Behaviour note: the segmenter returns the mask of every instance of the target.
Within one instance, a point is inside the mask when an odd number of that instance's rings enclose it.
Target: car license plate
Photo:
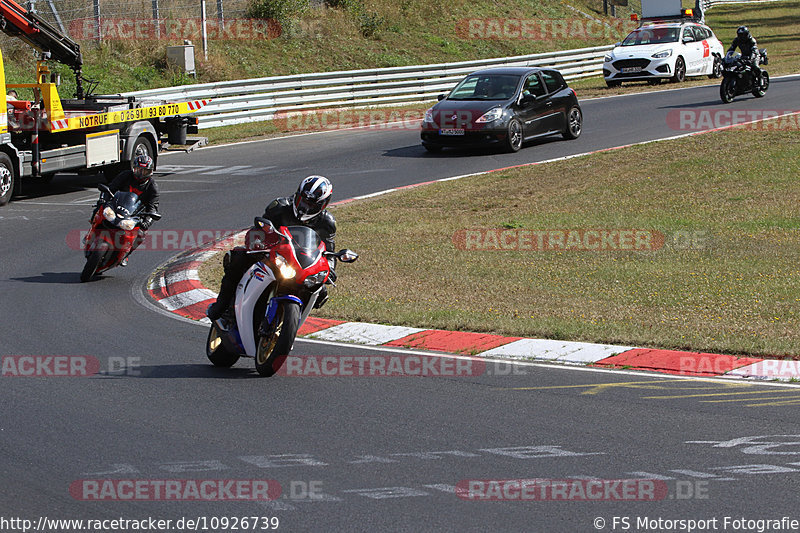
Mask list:
[[[643,68],[639,67],[625,67],[621,69],[622,74],[623,73],[634,73],[641,72]]]
[[[462,136],[465,134],[465,130],[462,128],[450,128],[448,129],[441,129],[440,131],[440,135],[447,136]]]

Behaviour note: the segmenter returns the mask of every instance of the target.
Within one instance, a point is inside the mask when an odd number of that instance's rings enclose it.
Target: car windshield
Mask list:
[[[678,41],[679,31],[679,27],[665,27],[663,28],[640,28],[630,33],[621,44],[623,46],[629,46],[671,43]]]
[[[289,226],[288,229],[295,252],[297,258],[302,268],[308,268],[318,260],[321,253],[319,247],[321,240],[317,232],[306,226]]]
[[[455,87],[448,97],[448,100],[506,100],[515,96],[520,77],[517,75],[493,74],[483,74],[481,75],[471,75],[466,78]]]

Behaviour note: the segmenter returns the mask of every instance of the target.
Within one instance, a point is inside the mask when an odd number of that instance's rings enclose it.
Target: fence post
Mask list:
[[[152,0],[152,14],[153,20],[155,27],[155,34],[157,38],[161,38],[160,29],[160,22],[159,1],[157,0]]]
[[[217,0],[217,16],[220,30],[224,30],[224,11],[223,0]]]
[[[204,57],[207,61],[208,57],[207,27],[206,10],[206,0],[201,0],[201,13],[202,35],[202,42]]]
[[[93,0],[93,4],[94,16],[97,34],[97,41],[100,42],[102,41],[101,28],[101,22],[100,5],[99,0]]]

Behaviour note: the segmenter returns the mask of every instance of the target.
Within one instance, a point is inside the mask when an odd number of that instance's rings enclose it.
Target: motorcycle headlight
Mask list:
[[[303,283],[305,287],[310,289],[317,285],[322,283],[324,280],[327,272],[320,272],[306,278]]]
[[[654,54],[650,57],[654,58],[659,59],[668,57],[672,55],[672,51],[673,50],[669,49]]]
[[[484,114],[475,121],[477,123],[485,123],[492,122],[501,118],[503,113],[501,107],[495,107],[490,110]]]
[[[118,225],[121,229],[128,231],[132,230],[136,225],[136,221],[133,219],[127,218],[129,219],[124,219],[119,222]]]
[[[106,220],[110,222],[114,222],[116,219],[116,214],[112,207],[106,207],[103,211],[103,215]]]
[[[433,108],[430,108],[425,111],[424,120],[423,122],[428,123],[432,123],[433,121]]]
[[[288,262],[284,257],[277,253],[275,257],[275,262],[279,269],[281,276],[285,279],[289,279],[293,278],[296,274],[295,270]]]

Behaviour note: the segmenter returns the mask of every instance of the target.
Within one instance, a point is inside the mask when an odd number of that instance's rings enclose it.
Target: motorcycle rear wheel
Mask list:
[[[108,243],[104,241],[97,245],[96,249],[92,250],[87,257],[85,265],[80,275],[80,282],[87,282],[93,278],[109,247]]]
[[[272,335],[264,335],[259,338],[255,360],[255,368],[261,376],[268,377],[273,376],[283,365],[293,345],[299,325],[300,313],[299,303],[284,300],[278,307],[275,319],[278,323]]]
[[[237,362],[240,356],[226,349],[220,337],[216,324],[212,323],[209,333],[206,345],[206,353],[208,358],[215,367],[230,367]],[[212,349],[212,344],[214,345]]]
[[[735,81],[731,78],[725,78],[722,82],[720,86],[720,96],[723,103],[728,103],[732,102],[736,94],[736,85]]]

